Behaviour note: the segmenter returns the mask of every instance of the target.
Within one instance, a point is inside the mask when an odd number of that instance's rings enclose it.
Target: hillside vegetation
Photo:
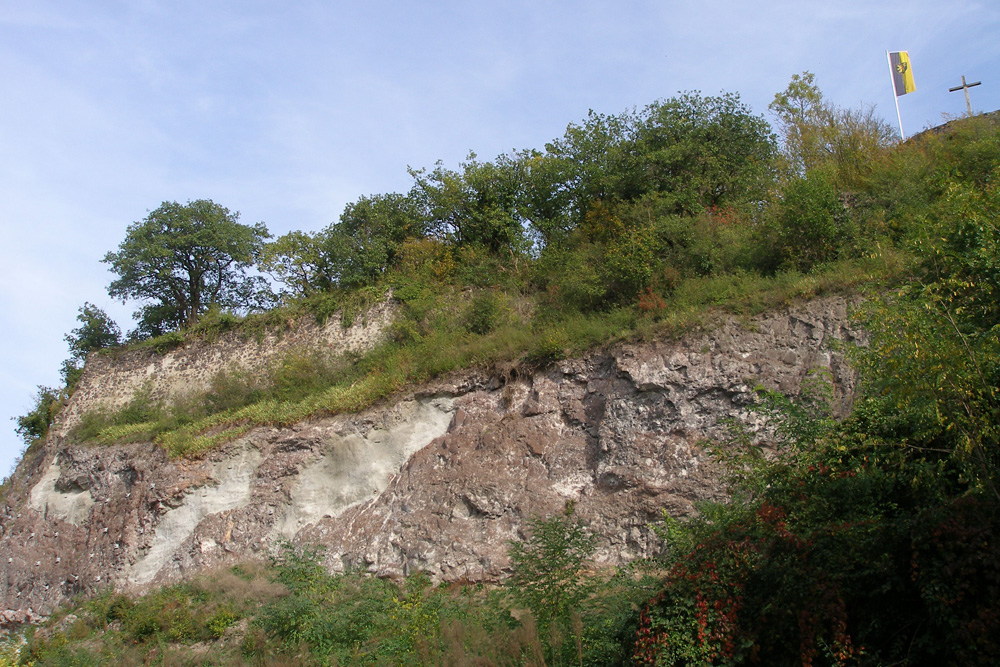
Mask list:
[[[240,225],[238,215],[211,201],[168,202],[129,227],[125,240],[104,258],[116,275],[108,293],[140,304],[128,344],[164,351],[191,338],[236,329],[251,337],[266,328],[279,329],[296,317],[328,318],[338,311],[345,322],[388,294],[402,305],[401,315],[383,346],[361,357],[339,358],[305,350],[287,355],[262,376],[233,371],[219,374],[209,392],[172,405],[156,405],[142,395],[116,414],[90,414],[74,437],[105,442],[155,439],[176,455],[193,455],[241,434],[254,424],[288,424],[316,414],[360,409],[406,386],[452,370],[477,365],[540,365],[617,339],[682,332],[715,306],[746,314],[830,290],[849,289],[869,280],[891,280],[903,270],[915,214],[924,203],[922,188],[898,189],[919,161],[895,151],[891,130],[872,114],[841,110],[827,104],[808,73],[796,77],[772,105],[784,147],[764,118],[754,115],[733,93],[714,97],[692,93],[612,116],[593,113],[540,150],[528,149],[481,162],[473,153],[457,169],[410,170],[415,184],[408,193],[366,196],[347,206],[337,222],[318,232],[293,232],[272,240],[263,224]],[[87,353],[121,345],[121,331],[103,312],[89,303],[80,309],[81,327],[67,335],[71,356],[63,365],[64,389],[40,387],[36,409],[18,421],[27,442],[41,437],[78,382]]]
[[[899,145],[872,112],[832,108],[805,72],[772,103],[779,139],[734,96],[686,95],[615,116],[592,115],[541,150],[526,150],[482,163],[473,154],[457,169],[416,170],[410,193],[361,198],[325,231],[289,234],[257,248],[256,262],[284,286],[277,296],[263,294],[234,273],[231,292],[256,309],[276,297],[280,309],[249,315],[216,301],[165,313],[170,298],[147,297],[132,345],[167,346],[229,328],[253,329],[295,315],[352,314],[390,291],[403,312],[383,346],[353,359],[291,354],[260,379],[221,374],[210,392],[187,405],[159,406],[139,399],[119,413],[92,415],[76,435],[81,440],[155,439],[177,455],[193,455],[257,423],[286,423],[324,412],[359,409],[413,382],[472,364],[539,365],[615,339],[676,333],[714,307],[744,314],[829,290],[862,290],[868,298],[855,315],[870,334],[869,347],[850,351],[863,383],[851,415],[835,421],[822,376],[799,398],[761,392],[760,408],[782,441],[778,456],[765,458],[738,430],[715,450],[730,472],[731,501],[702,506],[699,518],[662,525],[664,559],[612,574],[588,566],[590,536],[571,514],[536,519],[526,540],[510,546],[516,575],[498,587],[432,586],[420,575],[399,583],[323,572],[313,551],[288,549],[267,566],[238,568],[135,599],[108,593],[31,632],[19,660],[49,665],[133,664],[590,665],[996,665],[1000,658],[1000,270],[1000,130],[994,117],[967,118]],[[65,390],[51,390],[19,424],[28,439],[40,437],[73,383]],[[80,313],[83,326],[68,337],[71,343],[106,329]]]

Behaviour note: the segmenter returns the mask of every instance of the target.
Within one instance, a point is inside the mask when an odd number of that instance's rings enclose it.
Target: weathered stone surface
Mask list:
[[[198,461],[171,461],[155,446],[78,447],[55,435],[38,461],[24,467],[0,517],[0,611],[0,619],[37,618],[74,593],[95,591],[109,585],[128,590],[172,581],[203,568],[264,556],[282,540],[323,544],[330,569],[360,568],[388,577],[423,570],[442,580],[492,580],[508,573],[507,542],[518,538],[527,519],[562,511],[569,502],[598,538],[598,561],[612,565],[657,552],[661,547],[650,526],[665,511],[675,516],[689,514],[698,500],[723,497],[718,469],[703,444],[724,435],[724,417],[755,425],[751,404],[756,383],[795,394],[810,369],[828,368],[843,406],[854,393],[854,376],[831,341],[854,339],[843,298],[830,297],[742,322],[725,318],[679,340],[622,345],[504,382],[478,370],[439,380],[364,413],[314,420],[287,428],[261,428]]]
[[[197,340],[162,355],[147,349],[107,354],[97,353],[91,355],[71,402],[59,416],[53,430],[60,436],[66,436],[85,413],[99,408],[108,409],[121,408],[140,391],[146,391],[152,400],[167,402],[208,388],[212,380],[219,372],[233,369],[260,370],[282,355],[298,349],[316,349],[340,352],[367,350],[380,340],[395,311],[394,301],[388,299],[370,309],[345,328],[336,314],[321,326],[308,317],[288,322],[283,329],[269,331],[258,337],[248,337],[237,331],[227,332],[212,340]]]

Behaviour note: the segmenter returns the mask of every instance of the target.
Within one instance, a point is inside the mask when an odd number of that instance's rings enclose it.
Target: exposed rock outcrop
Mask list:
[[[675,516],[690,514],[696,501],[723,497],[718,467],[707,453],[704,442],[724,435],[726,417],[754,425],[758,418],[750,408],[756,383],[795,394],[810,369],[825,368],[832,372],[839,402],[846,406],[853,395],[855,377],[831,342],[855,340],[843,298],[829,297],[742,322],[727,317],[680,340],[624,344],[505,381],[481,370],[443,378],[360,414],[317,419],[286,428],[259,428],[199,461],[171,460],[156,445],[78,447],[57,434],[47,443],[44,455],[9,496],[0,521],[0,606],[9,616],[44,615],[69,596],[110,586],[131,590],[175,580],[200,569],[265,555],[283,540],[324,545],[330,569],[360,568],[388,577],[421,570],[443,580],[493,580],[508,572],[507,543],[519,537],[526,518],[562,511],[568,501],[598,538],[597,560],[612,565],[655,553],[661,547],[650,525],[665,511]]]
[[[120,409],[142,391],[152,401],[169,402],[208,389],[214,377],[222,371],[240,370],[258,373],[283,355],[306,349],[337,353],[364,351],[380,341],[395,312],[394,300],[388,299],[375,305],[345,327],[339,317],[332,317],[322,326],[308,317],[287,322],[284,326],[261,332],[259,336],[247,336],[243,331],[228,331],[210,339],[196,340],[162,355],[151,349],[134,349],[92,354],[88,359],[85,370],[70,402],[60,414],[53,429],[58,436],[66,437],[84,413],[98,409]]]

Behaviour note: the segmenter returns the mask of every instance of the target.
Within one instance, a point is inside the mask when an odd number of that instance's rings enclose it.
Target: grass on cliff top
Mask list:
[[[887,250],[866,257],[827,264],[810,272],[787,271],[768,276],[747,272],[683,279],[672,293],[643,304],[594,312],[560,312],[514,290],[414,289],[404,293],[400,314],[383,344],[363,354],[330,355],[317,350],[294,350],[273,363],[265,372],[252,374],[236,368],[217,373],[209,391],[186,396],[165,407],[141,393],[120,411],[86,413],[73,434],[76,440],[103,443],[156,441],[174,457],[197,457],[262,425],[285,426],[313,417],[361,411],[402,390],[454,371],[476,367],[539,367],[614,342],[676,336],[705,321],[711,313],[720,311],[746,317],[802,299],[855,289],[862,283],[892,279],[901,273],[904,262],[900,253]]]

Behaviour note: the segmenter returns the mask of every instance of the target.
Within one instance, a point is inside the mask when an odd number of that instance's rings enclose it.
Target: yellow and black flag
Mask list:
[[[895,93],[897,97],[915,91],[915,85],[909,58],[908,52],[904,51],[898,52],[890,52],[889,55]]]

